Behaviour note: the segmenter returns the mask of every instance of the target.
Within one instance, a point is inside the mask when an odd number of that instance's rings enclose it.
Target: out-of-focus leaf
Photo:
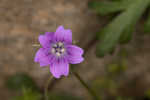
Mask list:
[[[31,89],[37,90],[38,89],[35,83],[32,79],[31,77],[24,73],[17,73],[16,75],[10,76],[6,82],[6,86],[10,89],[13,90],[19,90],[23,88],[21,87],[29,88],[33,88]]]
[[[98,13],[102,15],[104,15],[116,12],[121,11],[125,9],[123,6],[120,6],[120,3],[116,2],[102,2],[92,1],[94,2],[90,2],[89,5],[90,8],[95,9],[93,10],[97,12],[95,13]]]
[[[149,15],[147,20],[144,26],[144,29],[145,33],[149,33],[150,35],[150,13],[149,11]]]
[[[123,44],[127,43],[132,39],[132,35],[134,31],[134,26],[130,25],[131,26],[128,26],[122,34],[120,38],[120,43]]]
[[[67,94],[63,93],[49,93],[49,95],[48,99],[51,100],[84,100],[79,97]]]
[[[127,9],[130,4],[134,3],[135,0],[124,0],[120,1],[112,1],[114,2],[106,1],[101,2],[103,1],[101,1],[97,2],[99,1],[95,1],[89,2],[89,7],[98,13],[102,15],[104,15],[108,14],[122,11],[126,9]]]
[[[41,96],[42,98],[41,94],[37,93],[39,92],[33,91],[30,89],[23,88],[22,90],[22,94],[19,96],[14,97],[13,100],[41,100]]]
[[[150,89],[148,89],[145,93],[145,98],[146,98],[150,99]]]
[[[103,29],[103,35],[104,33],[103,40],[102,38],[99,44],[98,44],[96,52],[99,57],[103,56],[111,51],[112,51],[112,50],[116,45],[119,41],[120,38],[122,34],[128,26],[133,25],[135,25],[138,20],[144,12],[148,6],[150,2],[150,0],[136,0],[136,2],[130,5],[127,10],[114,19],[105,29],[104,31]]]
[[[119,96],[115,99],[118,100],[122,100],[124,99],[120,96]]]

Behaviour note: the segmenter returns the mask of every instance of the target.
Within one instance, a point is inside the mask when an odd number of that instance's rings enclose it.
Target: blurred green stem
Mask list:
[[[94,90],[90,88],[83,80],[77,72],[76,73],[72,67],[71,70],[73,74],[79,81],[87,90],[89,93],[90,95],[91,93],[91,97],[92,96],[94,100],[100,100],[100,97],[96,95],[98,94],[95,93],[95,91],[92,91]]]
[[[45,100],[48,100],[48,87],[50,83],[53,78],[52,74],[48,80],[47,80],[44,91],[44,96]]]
[[[89,93],[90,95],[91,93],[91,97],[92,96],[94,100],[101,100],[99,96],[96,96],[98,95],[94,92],[96,91],[92,91],[94,90],[90,88],[83,80],[77,72],[76,73],[72,67],[71,70],[73,74],[85,88],[86,88]],[[50,83],[53,78],[52,74],[48,80],[47,80],[44,91],[44,99],[47,100],[48,100],[48,88]]]

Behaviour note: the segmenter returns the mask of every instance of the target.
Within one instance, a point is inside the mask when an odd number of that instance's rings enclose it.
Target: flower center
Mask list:
[[[56,42],[58,43],[53,44],[51,51],[52,53],[59,57],[64,54],[66,50],[64,46],[64,43],[60,42]]]

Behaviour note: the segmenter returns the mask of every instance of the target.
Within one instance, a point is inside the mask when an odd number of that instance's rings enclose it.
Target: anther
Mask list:
[[[58,47],[62,47],[63,45],[63,43],[62,42],[58,42]]]
[[[54,44],[53,47],[56,48],[57,48],[57,44]]]
[[[62,54],[63,53],[65,52],[65,48],[63,48],[60,50]]]
[[[60,52],[56,52],[56,54],[58,57],[62,55],[61,54]]]
[[[53,53],[57,52],[56,51],[55,48],[52,48],[51,51]]]

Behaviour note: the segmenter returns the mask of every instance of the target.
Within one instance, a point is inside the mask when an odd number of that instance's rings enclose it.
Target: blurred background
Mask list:
[[[41,68],[38,64],[34,62],[34,57],[36,52],[39,48],[32,45],[38,44],[38,36],[46,32],[50,32],[55,31],[58,26],[61,25],[68,29],[71,29],[73,33],[73,39],[77,44],[79,46],[85,50],[85,54],[84,55],[85,59],[83,63],[74,66],[76,71],[91,88],[104,100],[150,100],[150,66],[149,62],[150,58],[150,40],[149,31],[145,32],[143,28],[144,24],[149,12],[148,6],[144,5],[146,9],[142,10],[141,19],[135,21],[136,24],[132,33],[132,39],[125,44],[118,44],[112,41],[115,45],[115,49],[101,58],[96,56],[97,49],[97,45],[101,44],[106,45],[110,43],[103,44],[103,42],[99,42],[100,38],[105,40],[106,36],[100,35],[96,35],[114,20],[121,13],[127,11],[115,10],[110,10],[118,6],[124,7],[119,3],[115,4],[116,2],[127,1],[125,0],[96,0],[100,2],[107,1],[104,4],[92,3],[95,0],[0,0],[0,69],[0,100],[43,100],[43,93],[46,82],[51,75],[48,67]],[[49,86],[49,100],[93,100],[89,93],[87,91],[80,83],[74,75],[70,72],[69,77],[65,77],[59,80],[53,79],[51,84]],[[116,29],[121,30],[121,26],[126,22],[131,22],[127,19],[124,19],[124,22],[121,22]],[[143,7],[139,0],[127,0],[135,3],[139,2],[139,8]],[[115,35],[111,35],[110,42],[112,38],[115,39]],[[137,9],[132,12],[141,12]],[[130,11],[130,9],[126,10],[129,12],[132,11],[132,6]],[[145,2],[150,3],[149,0],[144,0]],[[136,14],[132,18],[140,15]],[[113,34],[118,33],[115,30]],[[109,31],[104,32],[107,34]],[[114,4],[109,2],[115,2]],[[113,23],[112,26],[116,26]],[[147,30],[150,29],[148,26]]]

